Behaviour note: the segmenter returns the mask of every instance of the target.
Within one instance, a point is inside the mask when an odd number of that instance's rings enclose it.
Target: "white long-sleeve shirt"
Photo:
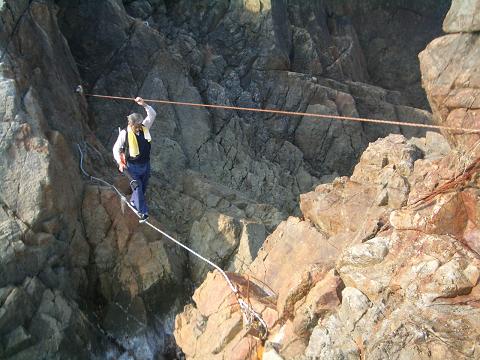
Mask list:
[[[119,132],[118,137],[113,147],[113,155],[118,165],[121,161],[120,157],[120,153],[125,144],[127,135],[127,131],[124,129]],[[144,108],[145,108],[147,115],[145,119],[143,120],[142,125],[146,127],[149,131],[156,117],[156,113],[154,109],[149,105],[145,104]]]

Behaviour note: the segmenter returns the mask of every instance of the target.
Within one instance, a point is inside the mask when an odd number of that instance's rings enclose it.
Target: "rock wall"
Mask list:
[[[432,108],[434,122],[441,124],[447,123],[451,126],[478,129],[480,121],[480,104],[478,99],[480,78],[477,71],[480,61],[478,44],[480,40],[479,29],[479,19],[478,10],[480,6],[479,1],[453,1],[452,6],[443,24],[443,29],[448,34],[435,40],[419,55],[422,72],[422,81]],[[452,146],[469,152],[474,151],[479,138],[479,133],[468,135],[449,131],[444,133]]]
[[[319,185],[313,191],[300,196],[301,216],[286,219],[268,236],[257,257],[244,271],[252,289],[259,286],[274,296],[252,291],[248,299],[269,326],[270,332],[266,341],[259,341],[247,333],[248,326],[242,319],[234,298],[220,275],[213,271],[195,292],[193,300],[176,319],[175,338],[189,359],[381,359],[390,358],[441,359],[459,357],[480,359],[479,334],[480,234],[478,212],[480,197],[478,176],[479,166],[478,135],[444,132],[449,143],[439,134],[427,133],[426,137],[407,139],[400,135],[392,135],[371,143],[363,154],[350,177],[338,177],[332,183]],[[454,1],[444,24],[445,31],[454,33],[434,40],[420,56],[423,81],[437,124],[476,128],[475,82],[478,32],[476,27],[478,1]]]
[[[188,305],[176,320],[175,338],[189,359],[253,359],[263,352],[263,359],[330,359],[334,358],[373,359],[396,358],[441,359],[462,356],[469,358],[479,358],[478,337],[480,331],[478,301],[480,270],[478,211],[480,196],[477,179],[469,183],[469,189],[443,193],[422,202],[416,202],[445,181],[458,175],[475,157],[463,158],[454,152],[450,153],[444,139],[432,133],[426,139],[409,141],[397,134],[372,143],[364,153],[352,176],[338,178],[331,184],[319,185],[315,191],[301,195],[302,218],[291,217],[281,223],[265,242],[256,258],[244,273],[252,281],[251,288],[257,285],[274,292],[275,297],[264,298],[251,291],[249,299],[271,329],[268,339],[263,343],[248,335],[232,294],[219,274],[211,272],[193,296],[194,304]]]
[[[124,224],[119,202],[112,193],[98,187],[86,189],[79,167],[78,147],[90,150],[90,158],[85,159],[84,165],[101,177],[111,171],[104,148],[90,128],[90,116],[85,99],[74,92],[76,85],[81,82],[75,61],[57,22],[58,7],[51,1],[10,1],[1,3],[0,15],[2,26],[1,78],[2,116],[0,175],[1,179],[0,290],[0,358],[25,359],[38,358],[94,358],[117,357],[126,352],[154,356],[155,352],[163,352],[168,345],[164,318],[148,319],[152,309],[163,314],[172,306],[183,278],[184,254],[168,248],[152,234],[138,233],[132,222]],[[101,192],[104,198],[103,203],[99,200]]]
[[[450,0],[430,1],[422,1],[404,0],[402,1],[328,1],[332,27],[341,39],[346,37],[342,28],[349,25],[354,27],[358,35],[358,40],[364,54],[366,70],[369,76],[369,82],[386,89],[400,91],[407,102],[412,106],[429,110],[429,105],[421,84],[421,76],[418,58],[414,55],[423,50],[430,41],[442,34],[441,28],[442,22],[451,4]]]
[[[428,122],[428,113],[408,107],[399,92],[386,90],[363,83],[368,79],[354,28],[350,26],[347,50],[341,50],[327,24],[327,5],[322,1],[313,2],[311,7],[304,8],[295,3],[259,1],[218,2],[213,7],[207,2],[152,2],[139,1],[127,2],[125,10],[118,1],[104,1],[94,14],[87,3],[78,5],[60,1],[59,18],[87,88],[93,93],[114,94],[126,96],[142,95],[147,98],[167,98],[173,100],[349,115]],[[337,125],[327,121],[194,108],[159,105],[159,121],[155,130],[159,139],[154,150],[156,167],[163,177],[170,179],[188,168],[196,171],[213,181],[242,192],[251,198],[264,202],[271,202],[282,210],[292,213],[297,207],[296,196],[309,190],[319,177],[333,173],[348,174],[369,142],[392,131],[402,131],[407,135],[419,135],[408,130],[395,128],[380,129],[354,124]],[[112,125],[124,127],[124,117],[132,108],[130,103],[92,100],[90,104],[99,137],[106,146],[113,142]],[[82,40],[94,36],[98,39],[94,44]],[[311,14],[314,18],[309,24],[306,20]],[[322,147],[317,146],[319,136]]]
[[[124,178],[115,176],[110,151],[118,126],[125,126],[125,115],[138,110],[132,102],[93,99],[73,92],[80,82],[89,93],[208,103],[419,122],[430,122],[430,113],[414,108],[403,90],[416,81],[400,81],[405,87],[388,86],[382,82],[387,73],[372,78],[372,63],[360,19],[364,10],[344,14],[346,7],[335,7],[328,1],[224,1],[125,1],[9,0],[0,2],[0,108],[1,120],[0,195],[0,358],[14,359],[49,358],[123,358],[154,359],[164,352],[174,357],[173,319],[194,286],[201,283],[210,270],[155,233],[140,227],[109,188],[87,181],[79,167],[79,148],[85,152],[84,167],[91,173],[115,183],[125,193],[128,189]],[[279,266],[287,253],[276,252],[273,239],[260,249],[269,233],[275,239],[282,230],[290,240],[305,239],[297,255],[306,259],[297,268],[274,268],[272,275],[308,270],[316,282],[342,288],[339,276],[328,271],[340,248],[350,243],[352,234],[361,242],[383,225],[373,220],[404,204],[409,195],[409,182],[389,166],[377,184],[365,186],[378,205],[366,225],[361,218],[339,224],[339,215],[349,208],[340,206],[325,220],[320,238],[317,226],[289,215],[315,216],[313,194],[298,196],[339,175],[349,175],[368,144],[394,131],[408,137],[424,135],[423,131],[320,120],[306,116],[298,118],[154,104],[159,116],[152,130],[154,139],[152,164],[154,171],[148,195],[152,214],[159,226],[230,271],[249,271],[271,252],[271,267]],[[392,148],[405,146],[406,163],[391,160],[410,175],[412,162],[430,149],[445,146],[433,133],[425,139],[415,139],[406,147],[404,138],[388,138]],[[271,321],[290,319],[295,310],[284,284],[277,284],[283,293],[280,315],[270,308]],[[238,338],[239,315],[222,310],[216,316],[230,320],[226,335]],[[232,344],[220,337],[215,345],[204,335],[200,341],[217,355]],[[462,196],[470,214],[475,212],[475,191]],[[343,182],[323,186],[336,198],[346,198],[337,187]],[[206,325],[217,328],[210,311],[199,310]],[[326,292],[329,304],[325,309],[334,309],[340,300]],[[190,337],[188,327],[177,326],[177,337],[184,330],[193,345],[199,336]],[[305,329],[313,326],[309,319],[299,318]],[[310,256],[323,266],[310,268]],[[430,24],[412,22],[421,31]],[[185,353],[190,356],[189,347],[179,340]],[[321,245],[326,250],[319,254],[314,250]],[[348,232],[338,230],[348,225]]]
[[[69,95],[72,91],[71,84],[79,81],[79,75],[67,44],[58,27],[53,4],[49,2],[12,1],[1,3],[0,16],[2,25],[1,48],[1,134],[0,181],[1,185],[0,286],[0,358],[14,357],[18,359],[35,358],[39,353],[46,357],[94,356],[95,351],[85,345],[92,344],[93,348],[101,348],[104,339],[97,337],[97,330],[83,313],[78,303],[87,286],[87,270],[89,251],[82,227],[80,211],[82,200],[82,183],[74,154],[74,144],[81,141],[89,134],[86,113],[86,102]]]

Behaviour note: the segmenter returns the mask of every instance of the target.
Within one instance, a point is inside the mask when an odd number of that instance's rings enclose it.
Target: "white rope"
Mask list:
[[[194,255],[207,263],[219,271],[223,276],[227,282],[231,290],[236,294],[238,293],[238,290],[231,281],[228,277],[226,273],[217,265],[199,254],[185,245],[180,242],[169,235],[160,229],[156,227],[148,221],[143,222],[148,225],[157,231],[162,234],[175,243],[180,246]]]
[[[262,335],[262,337],[266,336],[268,330],[268,326],[258,313],[246,302],[241,298],[237,289],[233,284],[224,271],[217,265],[194,251],[178,241],[149,222],[145,221],[144,223],[148,225],[154,229],[168,238],[175,243],[193,254],[209,264],[219,271],[224,277],[230,287],[230,288],[235,295],[243,315],[246,323],[250,325],[253,322],[254,318],[258,320],[265,329],[265,334]]]
[[[238,290],[228,277],[224,270],[214,263],[193,250],[160,229],[152,224],[148,221],[141,221],[166,237],[173,242],[219,271],[226,281],[230,289],[233,293],[239,305],[245,320],[249,327],[255,317],[265,329],[265,333],[261,337],[266,337],[268,330],[268,326],[258,313],[246,302],[242,299]],[[82,173],[90,179],[101,183],[113,189],[124,203],[140,218],[138,212],[127,199],[125,195],[118,190],[115,186],[100,178],[95,177],[89,174],[84,170],[83,161],[84,154],[79,144],[77,144],[80,155],[80,166]]]

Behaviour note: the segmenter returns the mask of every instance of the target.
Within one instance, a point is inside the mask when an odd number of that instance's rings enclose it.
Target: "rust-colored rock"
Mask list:
[[[480,129],[480,110],[477,97],[480,84],[480,78],[476,69],[480,66],[480,56],[478,56],[478,49],[480,42],[480,35],[476,32],[469,32],[465,29],[465,33],[458,33],[446,35],[431,42],[419,56],[422,75],[422,83],[430,103],[434,115],[433,120],[440,125],[476,129]],[[441,130],[452,146],[467,152],[472,151],[480,137],[479,133],[473,134]],[[455,1],[452,10],[463,1]]]
[[[265,347],[264,359],[328,359],[337,357],[384,359],[392,354],[409,358],[420,358],[428,352],[435,358],[450,357],[460,351],[474,358],[478,355],[474,345],[480,330],[480,324],[470,320],[480,316],[480,309],[473,305],[480,285],[480,255],[478,251],[478,192],[476,188],[462,189],[460,182],[438,194],[428,195],[457,176],[469,163],[470,159],[453,152],[443,159],[438,152],[430,158],[425,144],[421,151],[401,136],[391,136],[372,144],[362,157],[351,179],[344,177],[317,187],[314,191],[301,196],[301,207],[306,220],[291,217],[279,225],[266,241],[248,270],[248,274],[260,280],[276,293],[277,301],[268,305],[252,296],[252,304],[268,323],[270,331]],[[246,344],[249,337],[229,323],[224,308],[236,309],[233,299],[218,275],[211,275],[195,294],[196,312],[188,308],[177,318],[182,320],[177,341],[183,349],[183,341],[191,359],[200,358],[189,350],[202,343],[201,337],[194,341],[182,334],[196,332],[194,318],[202,319],[204,335],[215,328],[216,332],[211,334],[213,341],[209,356],[215,359],[214,348],[220,348],[226,339],[232,338],[226,349],[234,343]],[[442,321],[443,337],[454,343],[455,347],[446,347],[444,342],[429,336],[436,333],[436,321]],[[222,319],[216,324],[223,327],[220,332],[211,324],[218,316]],[[412,338],[416,339],[415,347],[409,345]],[[469,184],[475,184],[476,180],[468,178]],[[250,360],[250,352],[242,358]],[[238,331],[234,335],[229,329]]]

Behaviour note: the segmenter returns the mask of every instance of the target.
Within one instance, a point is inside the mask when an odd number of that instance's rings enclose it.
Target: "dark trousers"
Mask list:
[[[148,214],[148,209],[145,198],[145,193],[147,188],[148,182],[150,175],[150,162],[141,164],[131,163],[127,163],[128,170],[133,178],[138,182],[138,186],[133,192],[131,199],[131,201],[139,212],[143,214]]]

